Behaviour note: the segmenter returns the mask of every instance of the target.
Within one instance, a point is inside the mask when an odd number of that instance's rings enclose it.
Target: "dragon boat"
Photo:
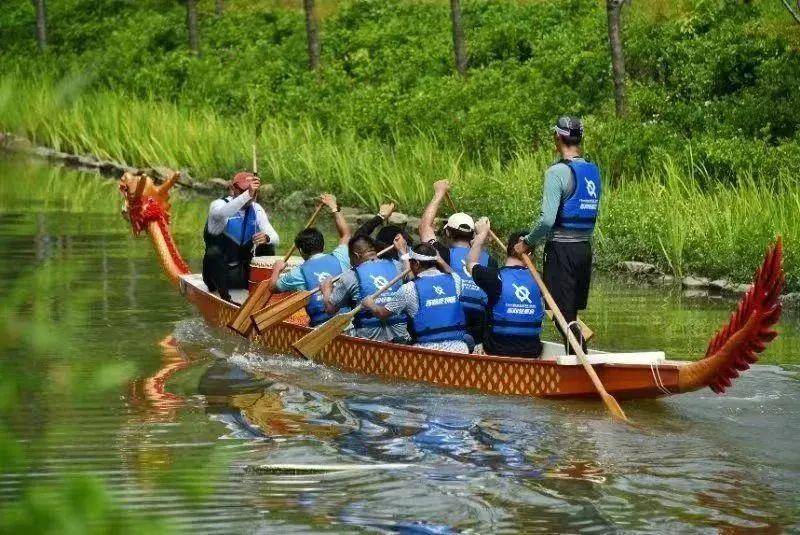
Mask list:
[[[608,352],[589,350],[589,358],[608,392],[619,399],[657,398],[707,388],[722,394],[738,376],[758,360],[759,355],[777,334],[773,329],[781,314],[780,296],[784,283],[781,239],[768,250],[761,266],[756,270],[753,284],[741,299],[728,322],[712,336],[704,357],[694,361],[668,360],[662,351],[638,352]],[[471,389],[493,394],[532,396],[550,398],[589,398],[598,396],[586,372],[574,356],[566,355],[562,345],[546,341],[541,359],[531,359],[486,355],[466,355],[356,338],[342,334],[315,357],[319,363],[357,374],[368,374],[382,379],[426,382],[441,386]],[[165,274],[210,325],[225,329],[238,314],[241,306],[221,299],[207,289],[200,274],[192,273],[173,240],[169,225],[170,211],[169,192],[179,177],[178,172],[161,184],[155,184],[149,176],[126,173],[120,180],[119,188],[124,198],[123,214],[130,223],[134,236],[146,232],[150,237]],[[251,328],[246,337],[269,351],[292,358],[300,356],[291,345],[311,331],[305,313],[299,313],[261,333]],[[245,302],[247,290],[232,291],[233,301]]]

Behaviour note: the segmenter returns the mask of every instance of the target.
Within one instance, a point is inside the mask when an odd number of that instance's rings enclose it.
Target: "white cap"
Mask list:
[[[473,232],[475,228],[475,224],[473,218],[469,215],[462,212],[452,214],[449,218],[445,226],[452,229],[467,232]]]

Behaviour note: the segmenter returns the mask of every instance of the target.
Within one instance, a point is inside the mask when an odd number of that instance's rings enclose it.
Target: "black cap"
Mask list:
[[[561,136],[573,138],[579,141],[581,140],[584,132],[583,123],[579,117],[563,116],[557,120],[556,124],[552,130]]]

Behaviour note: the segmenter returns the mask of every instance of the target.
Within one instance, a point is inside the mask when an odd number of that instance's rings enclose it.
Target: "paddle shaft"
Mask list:
[[[531,260],[528,255],[521,255],[520,257],[532,275],[541,292],[544,299],[553,313],[557,322],[568,341],[590,378],[595,388],[598,392],[611,413],[615,417],[627,421],[627,418],[619,405],[616,401],[606,390],[593,367],[589,363],[581,345],[568,325],[564,317],[552,296],[548,290]]]
[[[252,167],[254,176],[258,177],[258,170],[257,153],[256,144],[252,144]],[[252,255],[255,256],[258,245],[255,243],[253,243],[252,250]],[[253,196],[253,203],[257,200],[258,191],[257,190]]]

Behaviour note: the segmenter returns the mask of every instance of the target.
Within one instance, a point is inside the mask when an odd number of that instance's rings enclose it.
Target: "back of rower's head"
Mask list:
[[[411,239],[407,232],[397,225],[390,224],[380,229],[377,234],[375,240],[379,244],[386,244],[386,246],[391,245],[398,234],[402,234],[407,243],[411,243]]]
[[[295,245],[300,252],[302,257],[306,259],[316,254],[324,252],[324,237],[322,233],[314,227],[310,227],[299,232],[295,239]]]
[[[375,242],[369,235],[359,234],[349,240],[348,246],[351,262],[354,265],[358,265],[374,257],[378,250],[378,248]]]
[[[437,255],[437,250],[431,245],[427,243],[419,243],[412,248],[412,251],[418,255],[429,258],[433,258],[433,260],[419,260],[412,258],[410,262],[412,270],[415,274],[433,268],[439,268],[435,259]]]
[[[510,233],[507,243],[507,248],[506,252],[508,257],[516,257],[516,252],[515,254],[514,248],[521,238],[527,237],[528,231],[526,230],[518,230]]]
[[[446,222],[444,230],[449,239],[454,242],[459,241],[469,242],[473,240],[475,224],[473,218],[467,214],[462,212],[458,212],[451,215]]]

